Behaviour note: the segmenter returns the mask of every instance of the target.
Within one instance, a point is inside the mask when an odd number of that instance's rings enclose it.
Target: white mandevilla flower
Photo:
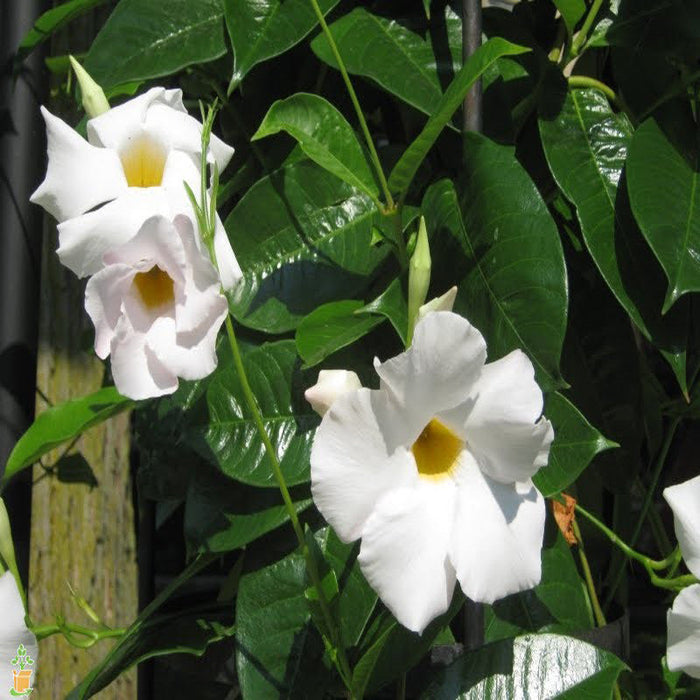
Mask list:
[[[667,665],[671,671],[683,671],[693,678],[700,678],[700,584],[694,584],[682,590],[676,598],[667,615],[668,636],[667,641]],[[685,482],[665,489],[663,495],[673,511],[675,531],[685,563],[690,571],[696,578],[700,578],[700,475]]]
[[[192,222],[188,217],[180,215],[173,222],[161,216],[149,218],[130,241],[104,254],[104,268],[87,281],[85,307],[95,326],[95,351],[102,360],[111,355],[112,374],[117,388],[124,396],[139,399],[171,393],[178,387],[178,378],[199,379],[211,373],[217,365],[215,346],[218,331],[227,314],[227,300],[220,292],[220,281],[210,261],[197,249]]]
[[[181,90],[153,89],[92,119],[87,122],[87,141],[64,122],[42,107],[47,129],[48,163],[46,178],[32,196],[31,201],[40,205],[59,221],[59,256],[61,262],[82,278],[101,270],[103,253],[133,237],[148,217],[161,214],[171,219],[180,212],[195,218],[183,182],[187,182],[197,196],[200,190],[201,123],[188,114],[183,104]],[[225,288],[232,288],[242,274],[221,221],[217,217],[214,243],[222,282]],[[212,134],[208,157],[222,172],[231,158],[234,150]]]
[[[344,394],[359,389],[362,385],[355,371],[342,370],[320,370],[317,383],[305,391],[305,397],[315,411],[321,416],[325,415],[335,400]]]
[[[421,633],[430,621],[448,609],[457,579],[471,600],[487,603],[538,584],[541,576],[541,551],[545,514],[544,500],[530,479],[547,462],[553,432],[550,422],[541,416],[543,401],[530,360],[519,350],[487,365],[485,340],[477,330],[454,312],[431,312],[417,324],[411,349],[386,362],[374,362],[381,381],[379,391],[362,388],[340,396],[325,415],[315,437],[311,457],[312,493],[317,506],[345,543],[362,537],[359,561],[364,575],[401,624]]]
[[[7,688],[12,686],[13,671],[19,671],[18,667],[11,662],[17,657],[18,646],[23,645],[27,655],[34,663],[27,665],[25,670],[36,671],[36,661],[38,657],[38,648],[37,641],[34,635],[27,627],[25,623],[25,609],[15,579],[10,571],[6,571],[0,577],[0,697],[10,697]]]

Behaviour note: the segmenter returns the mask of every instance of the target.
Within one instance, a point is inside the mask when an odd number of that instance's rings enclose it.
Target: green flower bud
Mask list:
[[[424,216],[421,217],[414,251],[409,264],[408,303],[408,344],[410,345],[420,308],[425,302],[430,284],[431,270],[431,257]]]
[[[102,89],[92,78],[71,54],[69,58],[77,79],[80,86],[82,98],[82,104],[85,111],[89,118],[93,118],[108,111],[110,106]]]

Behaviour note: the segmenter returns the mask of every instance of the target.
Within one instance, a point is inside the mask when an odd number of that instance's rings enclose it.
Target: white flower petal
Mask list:
[[[37,640],[32,632],[25,625],[25,612],[22,600],[14,578],[11,572],[7,571],[0,575],[0,681],[1,697],[10,699],[9,689],[13,684],[13,667],[10,661],[15,657],[19,644],[23,645],[34,662],[25,669],[34,672],[37,666],[38,652]]]
[[[505,483],[528,480],[547,462],[549,447],[553,439],[552,425],[545,419],[535,422],[540,416],[543,405],[542,393],[534,378],[534,370],[531,362],[523,352],[516,350],[499,360],[485,365],[471,389],[467,401],[451,415],[452,422],[458,421],[457,416],[463,411],[465,416],[463,425],[466,441],[484,471],[492,478]]]
[[[165,191],[170,202],[173,215],[180,214],[186,214],[194,220],[194,214],[189,197],[184,186],[185,181],[189,186],[199,202],[200,192],[200,172],[193,157],[181,151],[174,150],[169,152],[165,162],[161,186]]]
[[[674,601],[672,609],[668,611],[667,616],[668,637],[667,642],[667,665],[671,671],[683,671],[693,678],[700,679],[700,584],[694,584],[682,590]]]
[[[214,247],[222,285],[225,290],[229,290],[233,289],[242,277],[242,272],[232,247],[226,231],[217,214],[216,221],[214,243]]]
[[[432,620],[447,610],[451,601],[455,584],[455,571],[447,555],[454,515],[455,488],[451,478],[437,481],[421,481],[415,487],[392,490],[377,503],[362,532],[362,542],[358,561],[368,582],[401,624],[413,631],[421,633]]]
[[[177,111],[185,111],[181,98],[181,90],[166,90],[161,87],[154,87],[144,93],[117,106],[87,122],[87,133],[89,142],[94,145],[118,151],[125,147],[131,138],[142,133],[148,111],[151,106],[157,104],[164,104]]]
[[[348,542],[358,538],[377,501],[390,490],[415,483],[419,479],[411,454],[405,449],[399,449],[394,452],[388,450],[383,428],[391,420],[401,420],[400,416],[387,416],[387,407],[382,402],[381,393],[363,388],[340,397],[325,415],[315,437],[311,454],[312,495],[318,508],[343,541]]]
[[[674,517],[674,528],[685,563],[693,575],[700,578],[700,475],[680,484],[669,487],[664,490],[663,495],[673,511]]]
[[[147,346],[145,334],[134,331],[126,318],[122,317],[116,329],[111,348],[111,362],[112,374],[118,391],[123,395],[136,400],[173,393],[178,387],[178,378],[162,364],[152,349]]]
[[[381,379],[382,387],[391,393],[402,411],[405,429],[394,439],[411,444],[432,417],[463,402],[471,386],[483,367],[486,357],[486,346],[482,335],[465,319],[452,312],[431,312],[416,325],[412,346],[405,352],[383,363],[375,362],[375,368]]]
[[[113,199],[126,190],[127,184],[119,157],[115,151],[93,147],[64,122],[42,107],[41,111],[46,123],[48,148],[48,164],[46,178],[32,195],[30,201],[40,205],[60,222],[77,216],[100,204]]]
[[[464,450],[456,476],[458,491],[454,528],[450,548],[450,558],[457,572],[457,578],[465,594],[475,602],[491,603],[510,594],[531,588],[539,583],[541,576],[541,550],[544,532],[545,512],[544,499],[531,482],[517,485],[506,485],[492,479],[482,473],[473,457]]]
[[[101,359],[105,359],[109,354],[111,349],[111,343],[117,324],[122,313],[122,298],[127,292],[133,281],[134,271],[129,265],[120,264],[111,266],[101,271],[89,279],[86,287],[85,308],[95,327],[95,352]]]
[[[449,290],[439,297],[435,297],[428,302],[419,307],[418,314],[419,321],[421,319],[429,313],[440,311],[452,311],[458,290],[456,286],[452,286]]]
[[[317,414],[323,416],[337,399],[344,394],[359,389],[362,385],[355,371],[340,370],[320,370],[316,384],[305,391],[305,397]]]
[[[124,244],[134,237],[147,219],[156,215],[171,217],[172,208],[164,190],[160,188],[129,188],[116,199],[96,210],[68,220],[58,226],[59,238],[58,256],[62,263],[80,277],[92,275],[104,267],[103,256],[108,250]]]

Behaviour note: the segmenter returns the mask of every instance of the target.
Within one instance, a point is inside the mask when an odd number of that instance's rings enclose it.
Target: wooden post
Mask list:
[[[70,454],[80,453],[92,468],[97,484],[67,483],[35,465],[32,510],[29,595],[29,614],[36,623],[51,622],[57,613],[78,624],[92,624],[72,600],[68,584],[83,596],[106,624],[115,627],[129,625],[137,615],[137,575],[132,486],[129,461],[129,415],[122,414],[87,432],[70,449]],[[92,350],[93,328],[84,310],[84,283],[60,265],[55,252],[57,246],[55,228],[52,224],[44,239],[42,259],[40,327],[37,384],[39,391],[53,404],[93,392],[103,384],[103,365]],[[86,650],[75,648],[57,634],[40,642],[35,690],[38,698],[61,700],[108,651],[113,642],[105,640]],[[136,674],[130,671],[99,694],[104,699],[136,698]],[[41,461],[48,467],[54,465],[64,452],[57,449]],[[46,402],[38,397],[36,410],[37,415],[46,408]]]

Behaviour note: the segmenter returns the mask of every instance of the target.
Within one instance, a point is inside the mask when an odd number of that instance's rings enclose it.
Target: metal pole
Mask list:
[[[463,19],[462,28],[462,54],[464,64],[468,59],[481,44],[482,23],[481,0],[462,0],[462,15]],[[481,81],[479,80],[472,87],[465,98],[463,105],[463,131],[482,132],[482,96]]]

